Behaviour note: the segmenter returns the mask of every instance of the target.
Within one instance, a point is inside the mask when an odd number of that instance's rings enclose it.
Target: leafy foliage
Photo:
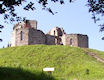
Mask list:
[[[101,17],[104,16],[104,0],[88,0],[89,13],[90,11],[92,14],[92,19],[94,19],[95,24],[97,20],[98,22],[100,19],[100,17],[97,18],[98,15],[101,15]],[[101,32],[104,31],[104,24],[100,24],[101,28],[100,29]]]
[[[0,0],[1,4],[0,2],[0,14],[3,14],[4,16],[5,23],[6,22],[8,22],[8,19],[11,23],[16,21],[19,22],[17,21],[22,21],[26,20],[26,17],[22,17],[17,15],[19,14],[15,13],[15,7],[17,6],[21,6],[23,2],[24,3],[25,1],[25,3],[28,1],[24,0]],[[52,8],[48,8],[47,5],[49,0],[37,0],[37,3],[41,4],[44,8],[45,9],[47,9],[50,13],[54,15],[55,13],[50,9]],[[33,2],[29,2],[25,7],[24,5],[23,10],[27,11],[31,10],[35,10],[36,9],[34,5],[34,2],[36,1],[31,1]],[[60,4],[64,4],[64,0],[51,0],[51,2],[57,3],[55,2],[60,2]],[[1,39],[0,39],[1,42],[3,40]]]
[[[89,12],[93,12],[92,13],[104,15],[104,0],[88,0],[88,5],[90,8],[89,7]]]
[[[4,14],[4,19],[6,19],[10,18],[10,21],[14,22],[12,21],[18,21],[25,20],[23,17],[23,19],[16,14],[15,11],[15,7],[18,6],[22,5],[23,2],[26,2],[26,0],[1,0],[2,3],[0,3],[0,14]],[[54,14],[51,9],[51,8],[47,8],[47,3],[48,5],[48,0],[38,0],[37,2],[43,6],[45,9],[46,7],[48,11],[53,14]],[[29,2],[26,6],[25,5],[23,9],[29,11],[31,8],[31,10],[35,10],[34,2],[36,1],[31,1],[33,2]],[[50,0],[55,3],[56,2],[60,2],[60,4],[64,4],[64,1],[62,0]],[[6,13],[9,12],[9,14]]]

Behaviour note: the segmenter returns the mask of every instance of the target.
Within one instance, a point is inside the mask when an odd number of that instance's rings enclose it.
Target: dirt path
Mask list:
[[[97,61],[104,63],[104,59],[102,58],[97,54],[93,52],[91,52],[84,48],[82,48],[85,52],[87,54],[91,56],[92,56],[92,57],[97,59]]]

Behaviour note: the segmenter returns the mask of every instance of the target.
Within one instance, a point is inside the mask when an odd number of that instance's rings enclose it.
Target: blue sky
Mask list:
[[[27,16],[27,19],[33,20],[37,20],[38,22],[38,29],[40,29],[45,33],[46,33],[51,29],[54,27],[58,26],[59,27],[63,27],[66,33],[71,34],[69,33],[74,33],[87,34],[89,38],[89,48],[95,49],[99,50],[104,51],[104,41],[102,40],[101,39],[103,35],[104,37],[103,33],[99,32],[99,28],[100,28],[97,23],[96,25],[92,19],[91,20],[91,15],[88,11],[88,7],[86,5],[85,7],[87,0],[77,0],[73,3],[69,4],[67,0],[64,1],[66,1],[65,5],[60,5],[59,3],[55,4],[51,4],[47,5],[50,6],[53,10],[54,12],[58,12],[57,14],[53,15],[51,14],[47,11],[41,10],[41,5],[35,4],[37,9],[37,10],[33,11],[35,12],[29,11],[31,12],[23,11],[22,12],[21,7],[17,8],[16,11],[20,16],[25,16],[23,15]],[[5,25],[5,27],[2,31],[2,33],[0,33],[0,38],[4,39],[3,40],[3,42],[0,42],[0,48],[2,48],[2,47],[7,45],[8,43],[9,41],[10,43],[12,29],[14,24],[6,24],[4,23],[2,18],[4,17],[0,15],[0,23],[4,25]]]

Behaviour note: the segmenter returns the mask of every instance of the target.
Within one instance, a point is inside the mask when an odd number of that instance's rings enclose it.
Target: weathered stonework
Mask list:
[[[65,33],[64,32],[63,28],[60,28],[56,27],[52,29],[47,33],[47,34],[55,36],[61,36]]]
[[[69,45],[77,47],[88,48],[88,36],[87,35],[77,34],[66,34],[62,36],[62,39],[63,45]]]
[[[88,42],[88,36],[86,35],[78,34],[78,46],[81,47],[88,48],[89,47]]]
[[[30,27],[29,31],[28,35],[29,33],[28,37],[29,35],[29,40],[28,44],[30,45],[39,44],[45,44],[46,37],[44,33],[42,31],[31,28]]]
[[[29,42],[28,38],[28,34],[29,30],[27,29],[17,29],[16,32],[16,46],[27,45],[28,45],[28,40]],[[22,34],[20,34],[22,30],[23,34],[23,39],[22,40],[20,39],[21,35]]]
[[[67,34],[65,33],[63,28],[56,27],[51,30],[46,34],[45,34],[40,30],[37,29],[37,21],[35,20],[26,20],[26,21],[16,24],[13,29],[11,41],[11,46],[15,46],[30,45],[40,44],[53,45],[69,45],[77,47],[88,48],[88,37],[87,35],[77,34]]]
[[[55,36],[50,35],[46,34],[46,44],[49,45],[55,45]]]
[[[63,45],[69,45],[74,46],[78,46],[78,41],[77,34],[73,35],[74,34],[64,34],[66,35],[62,36],[62,39]],[[70,40],[72,40],[72,44],[71,41]]]

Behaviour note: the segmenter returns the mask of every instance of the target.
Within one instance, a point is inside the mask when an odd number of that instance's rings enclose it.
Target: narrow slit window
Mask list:
[[[55,30],[54,32],[54,37],[55,35]]]
[[[71,37],[70,41],[70,45],[74,44],[73,43],[73,39]]]
[[[23,40],[23,32],[21,30],[20,35],[20,40]]]

